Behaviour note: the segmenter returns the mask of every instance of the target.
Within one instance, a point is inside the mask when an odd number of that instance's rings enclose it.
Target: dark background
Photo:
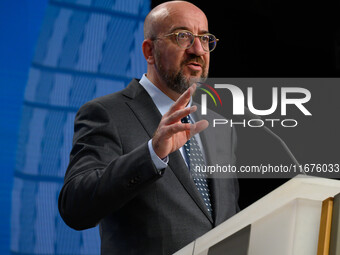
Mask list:
[[[210,32],[216,35],[220,40],[215,51],[211,53],[210,77],[313,77],[340,77],[340,30],[338,24],[339,1],[325,2],[270,0],[248,1],[190,1],[202,9],[208,17]],[[284,139],[300,163],[339,163],[339,137],[338,133],[340,126],[338,114],[339,104],[337,97],[340,93],[340,86],[325,86],[312,87],[312,100],[308,104],[308,108],[313,114],[312,118],[303,122],[296,128],[292,129],[274,128],[274,131]],[[259,162],[276,164],[292,162],[278,143],[266,134],[258,130],[238,129],[238,160],[239,164],[253,165]],[[239,179],[240,185],[240,207],[244,208],[288,180],[289,179]],[[269,91],[264,86],[256,89],[256,93],[266,95]],[[163,2],[153,0],[151,8]]]

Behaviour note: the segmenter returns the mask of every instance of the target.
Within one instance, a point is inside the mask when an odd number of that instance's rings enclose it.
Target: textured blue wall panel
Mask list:
[[[0,190],[0,202],[1,206],[0,215],[0,254],[10,254],[11,211],[13,180],[13,174],[16,157],[17,144],[20,121],[22,113],[22,107],[24,91],[27,81],[29,68],[33,55],[40,28],[47,4],[47,0],[24,0],[18,1],[4,0],[0,2],[0,34],[1,38],[0,43],[0,117],[1,121],[0,128],[0,157],[1,167]]]
[[[14,178],[12,196],[11,235],[11,254],[98,254],[100,242],[98,228],[81,231],[74,231],[65,225],[58,213],[57,200],[69,159],[73,134],[73,123],[76,112],[82,104],[94,98],[120,90],[134,77],[140,78],[146,70],[146,64],[141,51],[141,44],[143,40],[143,21],[149,10],[150,0],[121,1],[96,0],[61,1],[51,0],[48,4],[30,69],[23,102],[22,115],[17,146],[17,154],[14,169]]]

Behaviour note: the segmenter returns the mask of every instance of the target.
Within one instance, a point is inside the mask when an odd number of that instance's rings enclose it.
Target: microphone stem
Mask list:
[[[276,138],[281,144],[292,160],[295,164],[300,170],[305,176],[306,174],[304,170],[295,157],[287,145],[280,137],[267,127],[265,126],[263,126],[264,130],[272,136]]]

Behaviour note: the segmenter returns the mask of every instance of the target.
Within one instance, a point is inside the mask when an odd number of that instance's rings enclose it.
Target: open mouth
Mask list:
[[[202,66],[199,64],[195,62],[190,62],[192,63],[188,63],[187,65],[190,69],[197,70],[202,70]]]

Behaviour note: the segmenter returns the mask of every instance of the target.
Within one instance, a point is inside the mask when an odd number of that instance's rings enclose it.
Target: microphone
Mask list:
[[[300,170],[304,175],[307,175],[303,168],[299,163],[287,145],[280,136],[279,136],[266,126],[264,125],[262,125],[261,128],[262,128],[270,135],[280,142],[280,143],[286,152],[294,163]],[[247,107],[244,107],[245,112],[244,116],[247,121],[251,119],[260,119],[261,121],[261,117],[252,113]],[[262,122],[260,123],[262,124]]]

